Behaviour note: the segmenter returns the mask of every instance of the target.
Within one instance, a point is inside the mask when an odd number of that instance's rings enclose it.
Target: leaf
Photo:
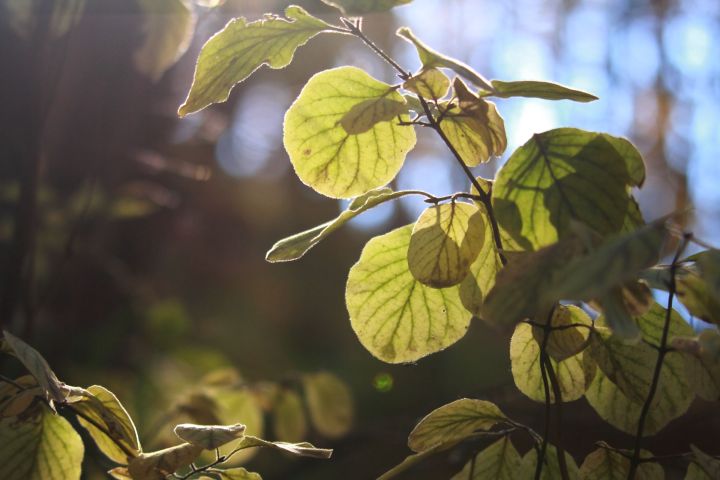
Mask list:
[[[709,323],[720,324],[720,297],[715,294],[711,287],[698,273],[696,269],[692,268],[687,268],[678,272],[676,276],[676,294],[678,298],[688,310],[690,314]]]
[[[79,480],[84,450],[82,441],[69,422],[62,417],[55,414],[44,406],[39,406],[35,414],[26,418],[8,418],[0,420],[0,478],[7,480]]]
[[[601,133],[590,132],[569,128],[561,128],[534,135],[526,144],[516,150],[498,172],[492,194],[497,219],[503,234],[503,244],[506,250],[513,251],[534,250],[552,244],[571,233],[573,222],[580,222],[603,236],[615,234],[623,230],[626,219],[633,206],[628,187],[641,185],[644,179],[644,165],[635,148],[626,140]]]
[[[251,391],[244,389],[217,389],[212,395],[216,405],[216,414],[220,424],[231,424],[240,423],[246,426],[245,435],[261,436],[264,432],[264,416],[256,398]],[[247,451],[235,455],[225,464],[234,466],[247,461],[254,455],[256,451]],[[240,440],[220,447],[221,455],[227,455],[240,444]]]
[[[715,401],[720,400],[720,334],[717,330],[709,329],[703,330],[697,338],[689,337],[693,333],[691,329],[689,333],[681,332],[675,335],[669,344],[681,354],[685,367],[685,373],[693,391],[702,398],[708,401]]]
[[[311,229],[291,236],[276,242],[266,255],[266,260],[272,263],[296,260],[302,257],[308,251],[333,232],[341,227],[358,215],[385,202],[409,195],[420,193],[416,191],[401,191],[395,192],[385,186],[368,192],[361,196],[354,199],[349,205],[347,209],[334,219]]]
[[[558,328],[552,332],[548,339],[546,348],[549,355],[556,361],[561,361],[580,353],[589,344],[590,329],[571,325],[584,325],[588,327],[592,326],[592,321],[588,314],[579,307],[571,305],[557,305],[554,310],[551,320],[551,326]],[[545,334],[541,328],[533,326],[532,331],[537,344],[542,344]]]
[[[186,0],[139,0],[139,6],[143,12],[142,25],[145,39],[139,49],[134,52],[133,59],[136,68],[154,81],[159,80],[163,73],[173,65],[185,52],[189,46],[192,39],[196,19],[191,4]]]
[[[25,367],[28,371],[37,381],[39,386],[43,389],[45,398],[51,402],[52,409],[52,401],[59,402],[63,402],[66,397],[66,393],[65,384],[59,380],[46,361],[38,351],[18,338],[6,331],[2,331],[6,342],[12,352]]]
[[[396,34],[411,43],[416,47],[418,54],[423,65],[423,70],[434,68],[446,68],[450,69],[476,86],[488,90],[493,90],[493,88],[485,78],[466,64],[457,60],[444,55],[434,50],[425,44],[414,35],[410,29],[406,27],[401,27]]]
[[[302,380],[308,409],[313,427],[322,435],[329,438],[338,438],[344,435],[350,430],[353,420],[353,403],[351,394],[347,385],[334,375],[327,372],[316,373],[303,375]]]
[[[78,422],[85,429],[96,444],[99,450],[111,460],[122,465],[126,465],[130,462],[132,457],[139,455],[142,451],[134,423],[125,409],[113,393],[103,387],[95,385],[88,387],[81,400],[70,405],[78,416]]]
[[[608,450],[607,448],[598,448],[589,454],[583,462],[580,468],[580,476],[581,480],[625,480],[628,476],[630,468],[630,460],[618,452]],[[634,477],[635,480],[660,480],[664,479],[664,472],[662,466],[656,463],[644,462],[639,465]],[[647,457],[651,456],[650,452],[642,451],[643,457]]]
[[[307,13],[303,8],[289,5],[284,14],[289,20],[270,15],[260,20],[248,23],[242,17],[231,20],[226,26],[207,41],[201,50],[197,63],[192,84],[186,100],[180,107],[178,113],[182,116],[199,111],[211,104],[226,101],[233,87],[244,80],[264,64],[276,70],[287,66],[292,60],[296,49],[321,32],[331,31],[331,26]]]
[[[411,468],[425,459],[435,454],[449,449],[456,445],[457,442],[452,442],[448,444],[439,444],[431,448],[409,456],[405,458],[402,462],[380,476],[377,480],[389,480],[396,477]]]
[[[413,127],[399,125],[396,121],[381,121],[362,133],[348,133],[342,125],[342,119],[359,104],[384,98],[405,103],[404,98],[391,86],[375,79],[362,70],[355,67],[341,67],[317,73],[310,79],[286,114],[284,125],[284,144],[297,175],[306,184],[320,193],[335,198],[349,198],[363,194],[392,180],[400,169],[408,152],[414,147],[416,139]],[[401,119],[408,121],[407,115],[401,115]]]
[[[461,305],[457,287],[434,289],[423,285],[414,278],[408,267],[407,256],[412,226],[408,225],[372,239],[365,245],[358,262],[350,269],[346,289],[346,302],[352,326],[363,346],[379,359],[389,363],[399,363],[412,362],[448,347],[464,336],[470,321],[470,316]]]
[[[204,448],[187,443],[183,443],[172,447],[157,451],[148,453],[143,453],[139,456],[132,459],[129,465],[128,470],[133,480],[164,480],[167,476],[172,474],[179,469],[183,467],[188,466],[198,457]]]
[[[243,468],[239,467],[225,470],[218,472],[219,480],[262,480],[261,476],[258,473],[250,472]]]
[[[471,93],[460,79],[456,78],[454,83],[455,93],[458,100],[458,106],[445,102],[439,106],[446,112],[442,117],[440,123],[440,128],[458,153],[466,165],[473,166],[488,162],[491,158],[499,156],[505,151],[507,144],[504,122],[493,103],[482,99]]]
[[[409,3],[413,0],[321,0],[326,4],[339,9],[343,15],[358,16],[369,13],[386,11],[398,6],[404,5]]]
[[[414,226],[410,241],[407,258],[410,271],[418,282],[436,288],[448,287],[459,283],[470,273],[470,268],[483,246],[486,225],[481,210],[473,204],[452,201],[452,202],[429,207],[421,215]]]
[[[462,471],[452,477],[452,480],[514,480],[518,479],[522,472],[522,459],[510,440],[509,436],[505,436],[484,449],[472,460],[465,465]]]
[[[447,444],[464,439],[477,430],[487,431],[497,424],[508,420],[495,404],[487,401],[463,398],[437,408],[421,420],[409,435],[408,442],[410,449],[416,452],[422,452],[442,444]]]
[[[692,463],[698,467],[707,477],[707,478],[714,479],[720,478],[720,460],[705,453],[699,449],[694,445],[690,446],[693,455],[692,459]]]
[[[186,423],[177,425],[174,429],[175,434],[183,441],[207,450],[213,450],[232,441],[243,437],[245,432],[246,426],[242,424],[226,425],[199,425]]]
[[[558,459],[558,453],[555,446],[548,444],[545,456],[540,480],[558,480],[562,478]],[[537,466],[537,451],[533,448],[527,452],[523,458],[523,475],[518,476],[518,478],[527,479],[534,478],[534,474]],[[568,469],[569,479],[574,480],[579,479],[579,469],[573,457],[569,453],[565,452],[565,457]]]
[[[720,296],[720,250],[714,249],[710,249],[693,255],[692,258],[696,263],[700,271],[700,275],[706,282],[716,298]]]
[[[446,96],[450,85],[450,81],[446,75],[436,68],[430,68],[422,71],[403,83],[403,88],[412,92],[426,99],[431,99],[436,101]],[[425,110],[421,108],[421,111]]]
[[[321,459],[327,459],[331,457],[333,451],[330,449],[317,448],[308,442],[292,443],[278,441],[274,442],[270,442],[253,436],[245,436],[236,448],[241,449],[260,447],[265,447],[281,451],[303,457],[307,457]]]
[[[492,228],[487,222],[485,215],[486,210],[484,206],[477,204],[483,213],[482,218],[485,223],[484,230],[484,238],[481,249],[475,260],[470,267],[470,272],[460,284],[459,291],[461,300],[465,308],[475,316],[483,318],[481,313],[485,298],[494,285],[498,273],[503,267],[502,261],[494,241]]]
[[[515,328],[510,345],[510,352],[511,368],[515,384],[521,392],[533,400],[539,402],[545,402],[545,386],[542,378],[541,367],[540,346],[533,334],[533,327],[525,323],[520,323]],[[562,361],[558,362],[551,358],[550,360],[558,382],[563,402],[573,401],[581,398],[594,378],[596,370],[595,364],[586,352],[581,352]],[[555,403],[555,395],[551,388],[549,395],[552,403]]]
[[[567,87],[556,83],[540,81],[514,81],[508,82],[496,80],[492,80],[491,83],[494,90],[491,95],[503,98],[518,97],[540,98],[550,100],[571,100],[581,102],[591,102],[599,98],[589,93]]]
[[[388,122],[399,116],[408,112],[408,107],[404,98],[401,94],[399,99],[391,99],[386,96],[365,100],[355,105],[340,118],[340,123],[344,130],[349,134],[360,134],[366,132],[371,129],[377,124],[383,122]],[[394,91],[388,90],[388,94]]]
[[[284,388],[278,395],[273,406],[273,425],[276,438],[291,442],[295,442],[299,441],[307,435],[307,420],[305,415],[304,406],[301,397],[295,392]]]

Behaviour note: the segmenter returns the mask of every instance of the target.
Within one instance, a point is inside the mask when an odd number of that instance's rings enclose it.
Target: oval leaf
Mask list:
[[[263,19],[248,23],[242,17],[231,20],[226,26],[207,41],[201,51],[197,63],[192,84],[187,98],[177,112],[182,116],[201,110],[211,104],[226,101],[231,89],[263,65],[276,69],[286,67],[292,60],[295,50],[317,34],[331,29],[328,24],[310,15],[299,6],[291,6],[286,9],[285,14],[288,20],[274,16],[268,16]]]
[[[556,83],[540,81],[514,81],[508,82],[496,80],[492,80],[491,83],[494,88],[492,95],[503,98],[518,97],[523,97],[538,98],[552,100],[562,100],[566,99],[581,102],[591,102],[599,98],[589,93],[567,87]]]
[[[422,419],[409,435],[408,445],[414,452],[420,452],[430,449],[439,445],[461,440],[478,430],[487,431],[497,424],[507,420],[507,418],[495,404],[487,401],[463,398],[439,407]]]
[[[307,422],[305,414],[304,407],[301,397],[295,392],[291,390],[282,390],[278,395],[273,406],[273,427],[276,438],[291,442],[298,442],[307,435]]]
[[[241,424],[237,424],[225,426],[221,425],[207,425],[185,424],[179,424],[174,429],[175,434],[182,440],[193,445],[200,447],[207,450],[213,450],[243,436],[247,426]]]
[[[424,284],[436,288],[448,287],[459,283],[470,273],[470,267],[482,248],[485,237],[485,223],[482,212],[475,205],[455,201],[430,207],[421,214],[413,228],[408,253],[408,264],[413,277]]]
[[[630,468],[630,460],[620,453],[603,448],[598,448],[587,456],[580,468],[580,476],[581,480],[626,480],[628,476]],[[661,465],[655,463],[643,462],[639,466],[634,477],[635,480],[660,480],[664,479],[664,471]],[[642,451],[644,457],[648,457],[652,456],[651,452]]]
[[[590,329],[592,321],[588,314],[579,307],[571,305],[557,305],[554,310],[551,321],[552,326],[558,328],[552,332],[548,339],[546,347],[549,355],[554,359],[558,361],[562,361],[579,353],[586,348],[589,342]],[[544,337],[544,330],[538,327],[533,327],[533,335],[538,344],[542,344]],[[589,328],[578,326],[573,327],[572,325],[584,325]]]
[[[350,133],[342,126],[342,120],[359,105],[366,106],[383,99],[404,103],[404,98],[391,86],[375,79],[362,70],[354,67],[341,67],[318,73],[310,79],[286,114],[284,125],[284,144],[297,175],[306,184],[320,193],[335,198],[350,198],[384,185],[393,179],[402,166],[406,155],[415,145],[416,137],[413,127],[399,125],[395,120],[376,123],[362,133]]]
[[[434,289],[423,285],[414,278],[408,267],[407,258],[412,226],[408,225],[372,239],[367,243],[358,262],[350,269],[346,289],[346,301],[352,327],[363,346],[379,359],[389,363],[412,362],[449,346],[464,336],[472,316],[462,307],[457,287]]]
[[[60,381],[40,353],[32,347],[7,331],[3,331],[4,338],[6,343],[10,348],[12,352],[28,371],[36,380],[45,393],[45,398],[50,401],[61,402],[66,399],[65,384]]]
[[[310,418],[315,429],[321,434],[329,438],[337,438],[346,434],[352,426],[353,416],[353,404],[351,394],[346,384],[334,375],[326,372],[320,372],[312,374],[304,375],[302,379]]]
[[[436,101],[444,97],[447,93],[450,86],[450,81],[446,75],[436,68],[430,68],[422,71],[408,80],[403,84],[403,88],[412,92],[424,98]]]

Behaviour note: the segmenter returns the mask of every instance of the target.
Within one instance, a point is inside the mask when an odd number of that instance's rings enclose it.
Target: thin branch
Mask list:
[[[564,450],[562,446],[562,433],[563,429],[562,420],[562,395],[557,377],[556,376],[546,350],[544,353],[545,368],[548,375],[548,379],[553,391],[555,399],[556,421],[556,449],[562,480],[569,480],[569,473]],[[548,336],[553,332],[549,329],[546,334]]]
[[[393,59],[371,40],[362,32],[361,28],[348,19],[344,18],[341,18],[342,23],[347,27],[349,32],[359,38],[381,58],[398,72],[401,79],[405,81],[411,78],[412,75],[406,71]]]
[[[640,461],[640,453],[642,440],[645,426],[652,402],[659,384],[660,377],[665,355],[669,352],[666,348],[668,337],[674,298],[676,293],[676,279],[675,277],[679,259],[693,235],[686,233],[677,250],[670,267],[669,293],[667,307],[661,340],[658,351],[658,355],[648,395],[640,413],[631,462],[627,480],[634,480]]]

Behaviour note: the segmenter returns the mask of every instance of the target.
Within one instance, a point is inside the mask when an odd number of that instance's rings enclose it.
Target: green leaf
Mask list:
[[[343,436],[350,430],[353,420],[353,403],[350,391],[346,384],[333,374],[326,372],[315,373],[303,375],[302,380],[308,409],[313,427],[322,435],[329,438],[337,438]]]
[[[190,465],[200,454],[204,448],[187,443],[148,453],[144,453],[132,459],[128,467],[128,470],[133,480],[164,480],[167,476],[172,474],[179,469]]]
[[[352,112],[385,99],[405,104],[405,100],[392,86],[375,79],[362,70],[355,67],[342,67],[318,73],[310,79],[286,114],[284,125],[284,144],[297,175],[306,184],[320,193],[335,198],[349,198],[363,194],[392,180],[401,168],[407,154],[415,145],[416,137],[413,127],[400,125],[394,120],[380,121],[361,133],[349,133],[343,126],[342,122]],[[400,115],[401,119],[408,121],[407,115]],[[358,122],[365,128],[368,123]]]
[[[633,206],[628,187],[641,185],[644,179],[644,166],[637,150],[626,140],[601,133],[590,132],[569,128],[561,128],[534,135],[529,141],[514,152],[497,175],[492,194],[496,215],[503,234],[503,244],[506,250],[513,251],[534,250],[552,244],[571,233],[573,222],[580,222],[602,235],[612,235],[622,231],[627,217]]]
[[[334,219],[313,228],[278,241],[266,254],[266,260],[271,263],[297,260],[326,237],[358,215],[385,202],[399,198],[407,195],[422,194],[418,191],[401,191],[395,192],[386,186],[368,192],[361,196],[354,199],[349,205],[347,209]]]
[[[630,469],[630,460],[620,453],[603,448],[598,448],[589,454],[583,462],[580,468],[580,476],[581,480],[626,480]],[[644,462],[639,465],[634,478],[636,480],[660,480],[664,479],[664,471],[662,466],[656,463]],[[643,457],[647,457],[651,456],[650,452],[642,451]]]
[[[347,133],[352,135],[364,133],[371,129],[377,124],[383,122],[388,122],[401,115],[408,113],[409,108],[401,94],[400,99],[383,97],[371,98],[355,105],[340,119],[340,124]],[[388,93],[396,93],[392,90],[388,90]]]
[[[696,465],[698,469],[706,477],[700,476],[698,478],[703,478],[715,479],[720,478],[720,460],[705,453],[699,449],[695,445],[691,445],[691,450],[693,454],[692,459],[692,465]]]
[[[213,392],[212,397],[215,402],[217,418],[221,424],[231,424],[240,423],[246,425],[245,436],[251,435],[255,436],[264,435],[264,419],[263,412],[257,400],[251,391],[247,389],[226,388]],[[253,451],[237,453],[226,463],[233,466],[238,465],[250,459],[257,452]],[[239,445],[240,440],[220,447],[221,454],[226,455]]]
[[[684,362],[686,375],[694,392],[702,398],[708,401],[720,401],[720,333],[713,329],[704,329],[697,338],[689,337],[692,333],[688,334],[682,333],[675,335],[670,344],[674,348],[679,351]]]
[[[676,294],[678,298],[693,316],[701,319],[709,323],[720,324],[720,296],[717,296],[710,285],[699,275],[696,269],[692,268],[687,268],[678,272],[676,276]]]
[[[491,83],[494,88],[492,95],[503,98],[518,97],[540,98],[550,100],[571,100],[581,102],[591,102],[599,98],[589,93],[567,87],[556,83],[540,81],[514,81],[508,82],[496,80],[492,80]]]
[[[588,327],[592,326],[592,321],[588,314],[579,307],[571,305],[559,305],[555,307],[551,320],[551,325],[559,329],[553,331],[549,337],[546,346],[548,354],[555,360],[560,361],[567,359],[583,351],[589,343],[590,329],[573,325],[584,325]],[[533,326],[532,331],[537,344],[542,344],[545,334],[541,328]]]
[[[429,207],[421,215],[413,227],[407,258],[410,271],[417,280],[426,285],[436,288],[448,287],[459,283],[469,274],[471,265],[477,257],[482,248],[485,237],[485,222],[483,212],[473,204],[452,201],[452,202]]]
[[[236,448],[241,449],[245,449],[259,447],[265,447],[293,454],[297,456],[321,459],[327,459],[331,457],[333,451],[330,449],[317,448],[308,442],[292,443],[278,441],[274,442],[267,441],[253,436],[245,436]]]
[[[302,400],[300,396],[293,390],[283,389],[278,395],[273,406],[273,427],[276,438],[291,442],[295,442],[299,441],[307,435],[307,421]]]
[[[389,480],[398,476],[422,461],[427,458],[435,454],[449,449],[456,445],[457,442],[452,442],[448,444],[439,444],[426,450],[406,457],[402,462],[380,476],[377,480]]]
[[[495,404],[487,401],[463,398],[437,408],[421,420],[409,435],[408,445],[414,452],[421,452],[431,449],[436,446],[462,440],[478,430],[487,431],[497,424],[508,420]]]
[[[82,441],[69,422],[43,406],[39,405],[35,414],[19,418],[8,418],[0,420],[0,478],[7,480],[79,480],[84,450]]]
[[[403,84],[403,88],[412,92],[426,99],[431,99],[436,101],[446,96],[450,85],[450,81],[448,77],[439,70],[435,68],[430,68],[422,71],[408,80]],[[421,107],[420,111],[425,110]]]
[[[562,477],[558,459],[558,453],[555,446],[548,444],[545,456],[540,480],[560,480]],[[527,479],[534,478],[537,462],[537,451],[533,448],[527,452],[523,458],[523,475],[518,476],[518,478]],[[572,480],[579,480],[579,469],[574,459],[568,452],[564,453],[568,469],[569,478]]]
[[[408,225],[372,239],[365,245],[359,260],[350,270],[346,288],[346,301],[352,327],[363,345],[376,357],[388,363],[399,363],[412,362],[450,346],[464,336],[469,325],[471,317],[461,304],[457,287],[434,289],[423,285],[414,278],[408,267],[407,258],[412,226]]]
[[[545,402],[545,387],[542,378],[541,366],[540,345],[533,334],[533,327],[525,323],[520,323],[516,327],[510,342],[510,351],[511,369],[515,383],[519,390],[533,400],[539,402]],[[596,370],[595,364],[587,353],[584,351],[559,362],[551,358],[550,360],[558,382],[563,402],[573,401],[581,398],[594,378]],[[549,395],[552,403],[555,403],[555,395],[551,388]]]
[[[494,285],[498,273],[503,267],[502,261],[494,241],[492,228],[488,223],[485,216],[485,207],[480,204],[477,204],[480,209],[483,213],[482,217],[485,222],[484,235],[482,246],[475,260],[470,267],[470,272],[461,283],[459,287],[460,298],[465,308],[475,316],[482,318],[482,308],[485,298]]]
[[[519,478],[522,472],[522,459],[510,440],[509,436],[505,436],[484,449],[472,460],[465,465],[462,471],[452,477],[452,480],[515,480]]]
[[[700,275],[706,282],[716,298],[720,296],[720,250],[710,249],[691,256],[696,263],[700,271]]]
[[[203,47],[198,59],[192,84],[186,100],[180,107],[178,112],[181,117],[198,111],[211,104],[226,101],[231,89],[238,83],[243,81],[263,64],[275,69],[283,68],[291,62],[296,49],[321,32],[330,31],[331,26],[307,13],[303,8],[290,5],[284,13],[288,20],[270,15],[260,20],[248,23],[242,17],[231,20],[226,26],[207,41]]]
[[[432,49],[415,36],[410,29],[406,27],[402,27],[396,32],[399,36],[413,44],[416,48],[424,69],[439,68],[448,68],[467,80],[477,87],[487,90],[493,90],[493,88],[485,78],[466,64],[442,54]]]
[[[250,472],[243,468],[238,467],[225,470],[218,472],[219,478],[221,480],[262,480],[261,476],[258,473]]]
[[[126,465],[130,462],[132,457],[139,455],[142,450],[134,423],[125,409],[113,393],[103,387],[95,385],[88,387],[80,401],[72,403],[70,407],[78,414],[78,421],[82,427],[86,429],[100,451],[113,461],[122,465]]]
[[[475,166],[481,163],[488,162],[491,158],[502,155],[507,146],[507,141],[503,119],[498,112],[495,104],[480,98],[468,90],[463,81],[456,77],[454,87],[457,104],[454,109],[448,102],[441,104],[441,109],[447,109],[440,123],[440,128],[461,157],[464,163],[469,166]]]
[[[19,361],[23,364],[28,371],[37,381],[39,386],[43,389],[45,397],[50,403],[52,409],[52,402],[63,402],[67,396],[65,384],[59,380],[46,361],[38,351],[18,338],[6,331],[3,331],[5,341]]]
[[[243,437],[245,432],[246,426],[242,424],[226,425],[199,425],[186,423],[177,425],[174,429],[175,434],[183,441],[207,450],[213,450],[232,441]]]
[[[358,16],[375,12],[383,12],[392,9],[392,8],[410,3],[413,0],[321,0],[325,3],[340,10],[343,15]]]
[[[145,40],[133,56],[133,60],[137,69],[154,81],[159,80],[163,73],[168,69],[185,53],[193,37],[195,22],[195,17],[192,6],[188,0],[139,0],[139,6],[143,12],[142,25]]]

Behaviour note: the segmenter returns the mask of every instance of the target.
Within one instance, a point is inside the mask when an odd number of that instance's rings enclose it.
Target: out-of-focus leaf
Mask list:
[[[303,375],[302,380],[311,421],[315,429],[324,436],[331,438],[337,438],[346,434],[352,426],[353,416],[353,403],[350,391],[346,384],[333,374],[326,372],[315,373]]]
[[[334,198],[352,198],[384,185],[393,179],[400,169],[408,152],[414,147],[416,139],[414,128],[400,125],[394,118],[366,116],[356,114],[352,116],[363,129],[347,131],[343,124],[344,119],[358,108],[373,110],[374,102],[384,99],[405,104],[405,100],[391,85],[378,81],[359,68],[353,67],[342,67],[317,73],[310,79],[285,115],[284,128],[284,144],[294,168],[301,181],[321,194]],[[408,116],[404,113],[399,117],[407,122]],[[371,125],[368,120],[382,120]]]
[[[43,405],[38,405],[37,411],[32,415],[21,418],[7,418],[0,420],[0,477],[4,480],[76,480],[80,478],[84,448],[81,438],[74,430],[69,422],[62,417],[55,414]]]
[[[567,306],[563,305],[559,305],[554,309],[551,321],[551,325],[556,328],[551,334],[548,339],[546,348],[549,355],[554,359],[558,361],[562,361],[579,353],[587,346],[590,333],[589,327],[592,325],[592,321],[588,314],[584,312],[581,308],[571,305]],[[538,344],[542,344],[545,335],[543,330],[539,327],[533,327],[533,336]]]
[[[508,82],[497,80],[492,80],[491,83],[494,88],[492,95],[503,98],[518,97],[540,98],[550,100],[571,100],[581,102],[591,102],[599,98],[589,93],[567,87],[556,83],[540,81],[512,81]]]
[[[232,441],[243,437],[245,432],[246,426],[242,424],[226,425],[209,425],[181,424],[174,427],[174,432],[181,440],[207,450],[212,450],[224,445]]]
[[[360,16],[368,13],[379,12],[383,12],[392,9],[392,8],[410,3],[413,0],[321,0],[325,3],[340,10],[343,15]]]
[[[408,225],[369,240],[363,250],[359,260],[350,270],[346,288],[346,301],[352,327],[363,345],[376,357],[388,363],[401,363],[412,362],[449,346],[464,336],[468,328],[471,316],[462,306],[457,287],[434,289],[423,285],[414,278],[408,267],[407,258],[412,226]]]
[[[426,99],[438,100],[444,97],[447,93],[450,86],[450,81],[446,75],[436,68],[430,68],[422,71],[403,84],[403,88],[412,92]],[[421,111],[423,110],[421,106]]]
[[[487,401],[463,398],[452,402],[435,409],[420,421],[410,434],[408,440],[408,445],[414,452],[423,452],[439,445],[462,440],[477,430],[484,431],[490,430],[494,426],[507,420],[507,418],[495,404]]]
[[[334,219],[321,225],[278,241],[266,255],[266,260],[273,263],[296,260],[300,258],[322,240],[356,216],[387,201],[413,194],[420,194],[416,191],[401,191],[395,192],[385,186],[368,192],[352,201],[346,210]]]
[[[330,25],[312,16],[299,6],[289,6],[284,13],[288,20],[274,16],[268,16],[260,20],[248,23],[242,17],[231,20],[223,29],[208,40],[203,47],[198,59],[192,85],[187,98],[177,113],[182,116],[201,110],[211,104],[226,101],[233,86],[244,80],[263,64],[275,69],[283,68],[291,62],[296,49],[321,32],[329,31]]]
[[[278,393],[273,406],[273,424],[275,437],[289,442],[296,442],[301,441],[307,435],[307,421],[302,400],[300,396],[293,390],[284,389]]]
[[[481,210],[473,204],[461,202],[452,202],[429,207],[423,212],[414,225],[410,241],[407,258],[410,271],[419,282],[437,289],[458,284],[469,274],[471,265],[481,251],[485,237],[485,222]]]
[[[262,480],[261,476],[258,473],[250,472],[243,468],[238,467],[225,470],[218,473],[219,477],[219,480]]]
[[[134,54],[133,58],[136,68],[154,81],[159,80],[163,73],[173,65],[186,51],[194,34],[195,18],[192,6],[188,0],[138,0],[140,8],[143,12],[143,22],[144,40],[142,45]]]
[[[216,408],[215,412],[221,424],[230,424],[241,423],[246,426],[245,435],[252,435],[259,436],[264,434],[264,420],[263,413],[257,400],[252,392],[246,389],[234,389],[222,388],[213,391],[211,396],[215,402]],[[235,455],[227,462],[231,467],[247,461],[256,453],[252,449]],[[239,445],[240,441],[236,441],[220,447],[221,454],[226,455]]]

